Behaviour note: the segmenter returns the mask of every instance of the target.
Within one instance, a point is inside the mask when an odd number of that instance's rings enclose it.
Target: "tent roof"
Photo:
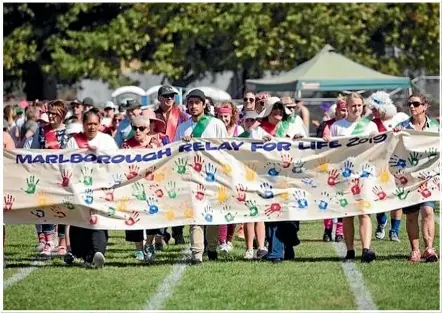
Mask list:
[[[336,52],[333,47],[327,44],[322,50],[311,59],[286,73],[277,76],[261,79],[249,79],[245,81],[249,84],[255,85],[257,90],[274,91],[315,90],[337,91],[346,90],[383,89],[409,88],[411,80],[407,77],[399,77],[383,74],[374,70],[359,64]]]

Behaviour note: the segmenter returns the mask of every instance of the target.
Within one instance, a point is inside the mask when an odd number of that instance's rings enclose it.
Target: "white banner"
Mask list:
[[[266,143],[247,139],[198,139],[188,143],[178,142],[159,149],[120,150],[115,152],[78,150],[4,150],[4,223],[59,223],[99,229],[151,229],[170,226],[193,224],[206,225],[262,221],[309,220],[350,216],[388,211],[427,201],[440,200],[439,134],[410,131],[396,134],[389,132],[372,137],[352,137],[327,142],[312,138],[301,141],[274,140]]]

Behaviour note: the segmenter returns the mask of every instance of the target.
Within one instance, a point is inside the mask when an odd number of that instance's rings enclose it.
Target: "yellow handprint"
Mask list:
[[[191,206],[190,202],[186,200],[186,201],[183,202],[181,206],[181,209],[184,210],[184,216],[189,219],[192,219],[194,216],[193,212],[193,208]]]
[[[223,204],[227,201],[229,197],[227,188],[223,186],[221,186],[218,188],[217,195],[217,199],[219,204]]]
[[[287,179],[283,179],[278,185],[278,188],[282,189],[285,191],[278,196],[283,200],[287,201],[288,200],[290,196],[288,190],[290,186],[289,187],[289,183]]]
[[[256,171],[256,165],[255,165],[251,163],[247,163],[249,164],[244,164],[245,168],[245,179],[250,182],[255,180],[257,175],[256,174],[255,169]]]
[[[55,200],[54,197],[51,196],[51,197],[45,192],[44,191],[40,191],[37,195],[37,202],[39,207],[50,206],[48,205],[53,205],[55,204]]]
[[[387,167],[384,167],[380,172],[378,176],[379,181],[383,184],[385,184],[389,182],[390,180],[390,174]]]
[[[232,166],[231,168],[230,164],[226,163],[225,164],[221,164],[221,166],[222,172],[228,176],[230,176],[232,172]]]
[[[329,168],[329,160],[327,158],[323,157],[318,160],[318,164],[317,171],[321,173],[327,173]]]
[[[162,183],[170,173],[170,169],[169,168],[165,168],[161,170],[159,168],[154,174],[154,181],[157,183]]]
[[[116,207],[118,211],[122,212],[126,212],[128,211],[127,207],[129,200],[129,198],[128,197],[124,197],[121,199],[117,200],[117,202]]]
[[[361,200],[360,200],[356,202],[356,206],[359,210],[364,211],[366,211],[370,209],[372,205],[370,204],[372,203],[364,199],[363,199]]]
[[[171,221],[175,219],[175,213],[172,207],[167,205],[164,207],[166,214],[165,212],[167,220]]]

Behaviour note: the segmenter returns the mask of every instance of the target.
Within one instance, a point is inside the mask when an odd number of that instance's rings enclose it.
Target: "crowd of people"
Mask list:
[[[227,138],[231,137],[250,138],[267,141],[277,138],[296,140],[310,136],[308,131],[310,120],[308,108],[299,100],[294,101],[289,97],[277,98],[265,92],[245,91],[241,110],[232,100],[213,104],[200,89],[195,89],[187,95],[184,106],[177,105],[174,99],[178,92],[173,86],[165,85],[158,90],[159,107],[142,106],[137,99],[129,99],[117,106],[109,100],[101,110],[95,106],[93,99],[66,101],[62,100],[23,102],[16,106],[7,105],[4,109],[4,122],[3,131],[4,149],[69,149],[88,148],[95,150],[140,149],[158,148],[176,141],[189,141],[193,138]],[[440,132],[440,122],[430,118],[427,114],[429,100],[421,94],[414,94],[408,97],[407,104],[410,115],[398,112],[388,93],[379,90],[366,99],[357,93],[337,97],[335,104],[329,107],[322,122],[317,124],[317,136],[327,141],[334,137],[359,135],[366,136],[392,130],[411,129],[421,131]],[[61,256],[69,266],[77,259],[82,259],[84,266],[98,268],[104,266],[108,234],[107,230],[93,230],[75,226],[43,224],[36,225],[37,251],[41,257]],[[298,221],[281,222],[256,222],[239,225],[238,237],[245,239],[246,246],[244,259],[262,259],[277,262],[296,258],[294,249],[300,242],[298,235],[300,226]],[[425,202],[390,212],[391,222],[388,238],[394,242],[400,241],[398,235],[403,211],[406,216],[406,227],[411,247],[410,262],[419,262],[422,258],[427,262],[435,262],[439,259],[433,245],[434,237],[434,202]],[[217,260],[218,252],[228,254],[233,250],[234,236],[238,225],[231,224],[216,226],[190,225],[191,262],[195,264],[203,263],[203,254],[207,253],[209,260]],[[126,230],[126,241],[135,243],[135,259],[141,262],[153,262],[157,251],[161,250],[173,238],[175,244],[184,244],[183,226],[172,227],[171,233],[166,229]],[[333,219],[324,220],[323,241],[344,241],[347,248],[346,260],[351,260],[356,258],[354,243],[354,217],[344,217],[336,220],[336,232],[333,237]],[[377,257],[371,248],[372,232],[372,222],[369,215],[359,215],[358,219],[362,247],[361,262],[371,262]],[[381,213],[377,215],[376,239],[383,240],[388,221],[386,213]],[[418,216],[420,212],[423,218],[421,229],[425,246],[422,254],[419,245],[419,233]]]

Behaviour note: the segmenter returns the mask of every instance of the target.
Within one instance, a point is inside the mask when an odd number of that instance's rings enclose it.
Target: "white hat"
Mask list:
[[[280,98],[276,97],[271,97],[267,99],[265,104],[264,109],[259,115],[258,118],[264,118],[270,115],[270,114],[273,109],[274,104],[278,103],[276,102],[281,102]],[[285,112],[287,115],[291,115],[292,113],[289,109],[284,106]]]
[[[375,108],[376,109],[381,113],[385,113],[386,116],[393,117],[397,112],[397,110],[391,99],[389,94],[383,91],[378,91],[374,93],[367,99],[367,101],[368,107],[371,109]]]
[[[44,122],[49,123],[48,113],[47,115],[47,113],[43,113],[40,115],[39,122],[40,120]]]
[[[104,104],[104,109],[109,108],[116,109],[116,105],[111,101],[106,101],[105,106]]]
[[[66,134],[69,135],[79,133],[83,131],[83,125],[79,123],[70,123],[66,125]]]

